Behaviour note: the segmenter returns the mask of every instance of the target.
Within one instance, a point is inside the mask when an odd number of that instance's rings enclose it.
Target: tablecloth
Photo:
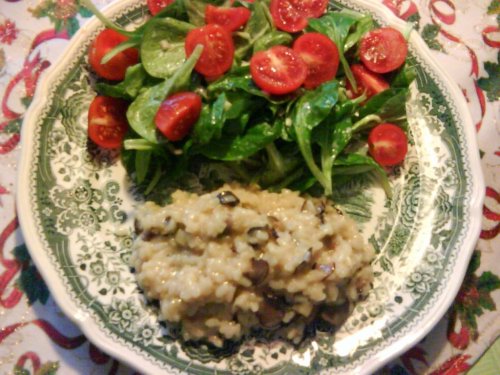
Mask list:
[[[46,70],[56,60],[75,33],[91,15],[77,0],[0,0],[0,293],[0,373],[31,374],[127,374],[135,372],[98,349],[61,313],[31,260],[18,225],[15,203],[17,165],[20,152],[20,133],[23,117]],[[412,22],[432,51],[435,58],[455,79],[467,101],[474,121],[486,185],[486,197],[483,209],[482,231],[463,284],[446,316],[420,343],[381,370],[382,374],[459,374],[467,372],[494,341],[500,332],[500,312],[497,305],[500,301],[500,139],[499,135],[500,93],[500,28],[500,2],[495,0],[372,0],[381,2],[402,19]],[[110,1],[98,0],[95,5],[101,7]]]

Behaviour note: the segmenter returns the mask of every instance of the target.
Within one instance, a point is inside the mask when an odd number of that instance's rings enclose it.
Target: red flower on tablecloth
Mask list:
[[[500,288],[500,280],[497,275],[487,271],[478,276],[476,274],[481,262],[481,252],[475,251],[470,263],[465,279],[452,307],[449,320],[447,336],[450,343],[458,349],[463,350],[469,346],[471,338],[475,342],[478,337],[478,333],[477,318],[483,314],[486,310],[492,311],[496,311],[496,305],[491,295],[493,291]]]
[[[10,45],[17,37],[17,35],[19,31],[16,26],[14,22],[8,19],[2,24],[0,24],[0,43],[6,44]]]

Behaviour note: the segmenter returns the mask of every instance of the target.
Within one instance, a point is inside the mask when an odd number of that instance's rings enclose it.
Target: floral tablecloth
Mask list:
[[[126,374],[135,372],[97,349],[82,334],[60,311],[31,261],[18,226],[15,203],[16,173],[20,149],[19,145],[23,116],[46,69],[56,60],[74,34],[91,14],[75,0],[0,0],[0,314],[0,373],[31,374]],[[379,0],[402,19],[413,22],[441,65],[454,77],[469,105],[475,124],[487,189],[481,235],[461,289],[448,313],[424,340],[379,372],[386,374],[444,374],[451,375],[465,373],[495,340],[500,333],[500,313],[496,306],[500,299],[500,149],[499,123],[500,111],[500,2],[496,0]],[[101,0],[94,3],[101,7],[110,1]]]

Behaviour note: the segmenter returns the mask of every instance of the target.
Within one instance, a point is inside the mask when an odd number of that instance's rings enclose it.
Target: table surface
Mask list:
[[[56,60],[78,28],[87,21],[89,14],[74,0],[0,0],[0,293],[0,372],[22,374],[129,374],[134,372],[96,348],[82,334],[61,312],[53,300],[29,257],[17,222],[15,205],[16,173],[20,151],[19,142],[23,116],[46,69]],[[412,21],[431,49],[436,60],[452,75],[467,100],[475,125],[487,189],[483,212],[481,236],[465,279],[452,307],[431,333],[416,346],[380,371],[385,374],[442,374],[453,375],[467,372],[493,343],[500,333],[500,313],[496,306],[500,299],[500,234],[500,138],[499,134],[500,100],[499,34],[500,18],[500,2],[496,0],[373,0],[382,2],[401,18]],[[474,369],[474,373],[493,374],[497,366]],[[498,358],[498,347],[494,347],[488,357]],[[111,1],[94,1],[99,8]]]

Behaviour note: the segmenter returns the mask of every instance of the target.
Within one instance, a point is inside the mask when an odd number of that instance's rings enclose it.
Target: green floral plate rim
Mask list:
[[[410,60],[417,68],[418,74],[408,103],[409,127],[412,146],[404,165],[392,179],[394,197],[385,199],[381,189],[365,185],[361,179],[337,194],[336,199],[359,223],[365,236],[376,248],[374,287],[367,300],[359,304],[341,329],[335,333],[318,332],[298,347],[274,340],[247,340],[238,347],[230,345],[216,353],[203,345],[185,345],[172,338],[158,322],[154,309],[145,302],[128,267],[132,234],[132,213],[137,201],[119,163],[113,162],[113,155],[95,152],[90,159],[85,128],[86,109],[94,93],[87,82],[86,53],[89,43],[103,26],[94,18],[79,30],[58,62],[45,77],[24,120],[22,135],[22,149],[18,179],[17,206],[21,227],[31,255],[57,303],[66,315],[77,324],[92,342],[106,352],[145,373],[267,373],[278,374],[321,373],[371,373],[422,339],[446,312],[459,288],[479,235],[484,187],[474,127],[464,99],[457,85],[435,62],[425,43],[414,31],[410,38]],[[365,0],[336,0],[334,4],[373,14],[378,23],[405,30],[408,26],[380,4]],[[145,15],[145,5],[135,0],[126,0],[111,4],[103,12],[123,25],[140,21]]]

